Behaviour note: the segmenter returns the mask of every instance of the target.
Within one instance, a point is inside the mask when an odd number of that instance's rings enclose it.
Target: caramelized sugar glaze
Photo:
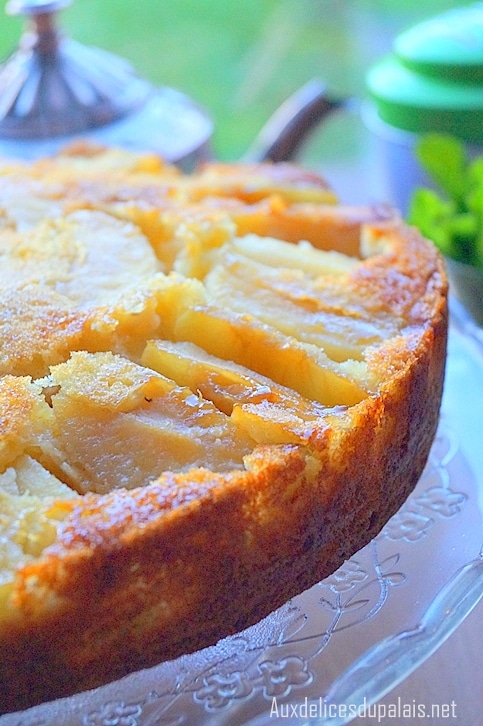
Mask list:
[[[340,206],[322,178],[291,165],[209,165],[188,177],[152,156],[77,145],[57,157],[28,165],[4,165],[0,172],[1,225],[0,350],[0,708],[6,712],[96,686],[130,672],[208,645],[253,623],[330,572],[374,537],[415,485],[424,466],[437,424],[443,382],[447,331],[446,276],[439,253],[391,209]]]

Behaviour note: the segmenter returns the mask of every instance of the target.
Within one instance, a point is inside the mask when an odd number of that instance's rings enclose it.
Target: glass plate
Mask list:
[[[369,545],[352,557],[336,573],[299,596],[255,626],[208,649],[131,675],[101,688],[0,718],[0,726],[161,726],[246,724],[264,726],[283,718],[283,723],[345,724],[397,685],[444,642],[483,595],[483,465],[480,453],[482,434],[479,405],[483,398],[483,333],[472,325],[458,306],[452,312],[447,373],[440,426],[424,474],[410,498]]]

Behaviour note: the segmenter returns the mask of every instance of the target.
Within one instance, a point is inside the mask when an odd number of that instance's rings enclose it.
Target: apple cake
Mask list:
[[[330,573],[374,537],[415,486],[425,464],[437,426],[445,366],[447,323],[447,283],[442,259],[433,246],[389,208],[341,205],[320,176],[289,164],[209,164],[188,176],[151,155],[79,144],[52,158],[31,163],[3,162],[0,173],[0,709],[5,713],[94,687],[132,672],[204,647],[255,622]]]

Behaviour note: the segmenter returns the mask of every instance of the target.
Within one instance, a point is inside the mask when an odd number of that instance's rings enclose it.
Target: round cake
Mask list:
[[[438,422],[446,356],[447,284],[443,261],[433,245],[386,207],[351,207],[340,205],[322,177],[291,164],[209,164],[188,176],[154,156],[78,144],[55,157],[28,164],[4,162],[0,170],[0,707],[4,713],[98,686],[137,670],[212,644],[256,622],[294,596],[330,574],[378,533],[415,486],[425,465]]]

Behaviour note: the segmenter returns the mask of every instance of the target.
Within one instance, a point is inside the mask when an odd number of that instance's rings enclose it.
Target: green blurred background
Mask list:
[[[314,76],[321,77],[334,95],[361,98],[364,93],[364,76],[369,66],[388,49],[395,34],[412,24],[444,10],[468,3],[445,0],[230,0],[76,0],[61,12],[60,23],[67,33],[85,44],[98,46],[127,58],[139,73],[155,84],[178,88],[200,103],[215,119],[214,153],[222,159],[233,159],[241,156],[272,112],[296,89]],[[343,147],[350,153],[351,133],[342,126],[331,125],[316,133],[303,153],[311,159],[328,159],[341,152],[341,137],[345,137]],[[0,16],[0,58],[4,59],[15,47],[22,29],[22,19],[4,14]]]

